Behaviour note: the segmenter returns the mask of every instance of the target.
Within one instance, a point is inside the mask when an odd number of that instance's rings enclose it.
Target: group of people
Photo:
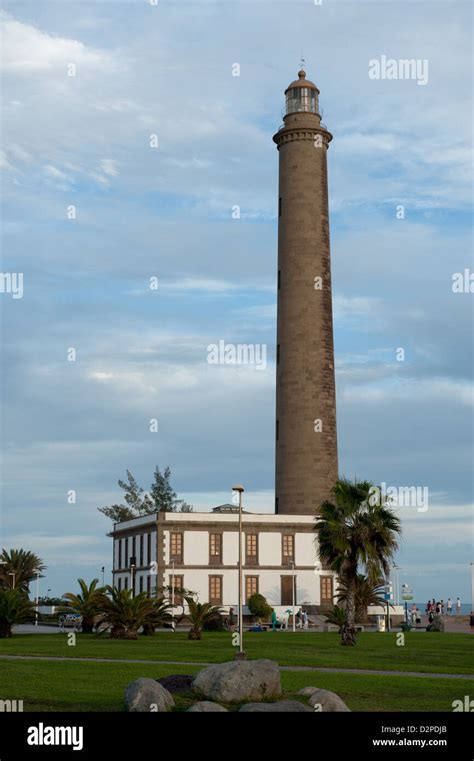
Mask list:
[[[428,600],[425,610],[425,612],[428,617],[430,625],[432,623],[435,615],[443,616],[445,615],[452,616],[454,608],[457,616],[461,614],[461,602],[458,596],[454,607],[451,598],[448,598],[445,605],[444,600],[436,601],[435,598]],[[421,613],[416,604],[412,604],[410,612],[410,618],[412,625],[421,624]]]
[[[279,624],[280,629],[284,630],[288,629],[288,624],[293,610],[288,609],[278,617],[274,609],[272,612],[272,616],[271,621],[273,630],[275,630]],[[295,615],[295,628],[308,629],[308,616],[306,611],[299,609]]]
[[[436,601],[435,598],[428,600],[425,611],[428,617],[436,615],[444,616],[446,613],[449,617],[453,615],[453,603],[450,596],[445,604],[444,600]],[[455,615],[461,615],[461,601],[459,597],[457,597],[455,607]]]

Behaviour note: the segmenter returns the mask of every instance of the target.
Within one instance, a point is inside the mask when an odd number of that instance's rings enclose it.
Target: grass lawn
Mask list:
[[[200,669],[195,667],[140,664],[118,664],[71,662],[48,662],[33,660],[23,661],[0,661],[2,699],[24,699],[24,711],[122,711],[124,690],[127,683],[139,677],[157,678],[174,673],[194,673]],[[296,691],[304,686],[311,685],[336,691],[353,711],[452,711],[452,701],[472,693],[472,682],[459,679],[440,679],[393,676],[364,676],[348,674],[331,674],[295,672],[282,672],[282,684],[285,694]],[[178,710],[185,710],[192,701],[177,697],[176,701]]]
[[[282,665],[290,665],[445,673],[473,674],[472,650],[474,639],[471,634],[425,633],[405,633],[405,646],[397,646],[397,633],[361,633],[356,648],[342,647],[339,643],[339,635],[335,633],[291,632],[262,632],[245,634],[245,649],[250,659],[270,658]],[[139,659],[162,661],[222,662],[233,659],[235,651],[229,633],[204,633],[201,642],[188,641],[186,633],[159,632],[153,637],[140,637],[136,642],[112,640],[103,636],[77,634],[76,646],[67,646],[67,634],[15,634],[10,640],[0,639],[0,654],[42,655],[77,657]],[[0,669],[6,664],[0,660]]]

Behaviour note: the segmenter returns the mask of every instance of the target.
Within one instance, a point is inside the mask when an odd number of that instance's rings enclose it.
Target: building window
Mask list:
[[[177,563],[182,564],[183,560],[183,533],[171,532],[170,537],[170,561]]]
[[[143,575],[140,575],[139,580],[139,593],[143,593]]]
[[[222,535],[219,533],[213,533],[209,535],[209,561],[211,565],[220,565],[222,562]]]
[[[122,581],[121,577],[119,577],[118,582],[118,591],[120,592],[122,588]]]
[[[128,588],[128,577],[127,575],[124,579],[124,589],[127,590]]]
[[[214,605],[222,605],[222,576],[209,576],[209,602]]]
[[[120,539],[118,543],[118,557],[117,566],[118,568],[122,568],[122,540]]]
[[[129,548],[129,541],[127,537],[125,540],[125,552],[124,563],[123,567],[125,568],[128,566]]]
[[[183,596],[181,591],[184,589],[184,577],[181,575],[170,575],[169,579],[170,593],[170,601],[174,601],[174,605],[183,605]]]
[[[152,561],[151,548],[151,537],[152,537],[151,533],[148,533],[147,538],[147,564],[150,565]]]
[[[278,442],[279,438],[279,420],[276,420],[276,439]]]
[[[295,605],[297,600],[296,589],[296,577],[291,575],[281,576],[281,605],[293,605],[293,594]]]
[[[132,539],[132,556],[130,560],[130,564],[136,565],[136,538],[135,535]]]
[[[245,581],[245,600],[248,605],[248,601],[251,596],[258,593],[258,576],[246,576]]]
[[[288,564],[294,561],[294,535],[290,534],[283,534],[282,537],[282,564]]]
[[[333,578],[330,576],[320,576],[320,600],[321,604],[326,603],[333,603]]]
[[[246,533],[246,565],[258,565],[258,534],[254,534]]]
[[[140,567],[143,567],[144,563],[144,536],[140,534],[139,545],[139,554],[140,552],[139,561]]]
[[[147,585],[146,583],[147,596],[150,597],[151,595],[151,579],[150,575],[147,575]]]

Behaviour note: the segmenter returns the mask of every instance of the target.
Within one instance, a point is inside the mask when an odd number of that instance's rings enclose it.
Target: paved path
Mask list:
[[[463,679],[474,680],[474,674],[456,674],[423,672],[375,670],[302,666],[280,666],[280,671],[342,673],[365,675],[400,676],[434,678]],[[51,661],[82,662],[117,663],[128,664],[142,664],[158,666],[163,665],[189,666],[206,667],[217,665],[216,663],[171,661],[132,659],[95,658],[77,657],[55,656],[13,655],[0,654],[0,660],[28,660]]]

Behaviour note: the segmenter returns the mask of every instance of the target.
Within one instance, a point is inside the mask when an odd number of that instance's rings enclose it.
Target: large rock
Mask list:
[[[209,701],[201,701],[194,704],[187,712],[228,712],[228,709],[222,706],[217,703]]]
[[[432,632],[443,632],[445,631],[445,627],[444,622],[441,616],[439,615],[435,615],[431,624],[427,629],[428,630]]]
[[[268,703],[264,702],[260,703],[247,703],[240,708],[239,712],[314,712],[311,708],[297,701],[291,700],[286,700],[284,701],[279,701],[272,703]]]
[[[318,691],[319,688],[312,686],[308,686],[298,690],[296,694],[299,695],[306,697],[311,697],[314,693]]]
[[[350,712],[350,710],[336,693],[322,689],[317,689],[310,697],[308,703],[314,709],[323,712]]]
[[[194,675],[177,674],[163,677],[157,680],[155,680],[171,693],[176,694],[191,692],[192,687],[191,687]]]
[[[160,684],[152,679],[144,678],[140,678],[127,685],[125,692],[125,700],[126,710],[130,712],[166,712],[175,705],[172,695]]]
[[[250,661],[234,661],[212,666],[201,671],[193,681],[193,690],[207,699],[222,703],[228,703],[272,698],[281,696],[281,685],[279,668],[275,662],[265,659]]]

